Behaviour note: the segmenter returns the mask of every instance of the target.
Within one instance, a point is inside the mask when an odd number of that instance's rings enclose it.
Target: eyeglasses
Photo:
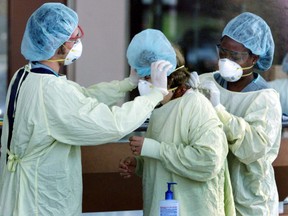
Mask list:
[[[251,51],[243,52],[234,51],[223,48],[220,44],[217,44],[216,47],[219,58],[227,58],[237,63],[240,63],[245,62],[252,53]]]
[[[77,35],[73,37],[71,37],[66,41],[68,42],[72,42],[76,43],[80,40],[79,39],[83,38],[84,34],[84,32],[80,26],[78,24],[78,30],[79,30]]]

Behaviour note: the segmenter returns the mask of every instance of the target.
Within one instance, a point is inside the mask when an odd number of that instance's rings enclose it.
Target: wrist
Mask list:
[[[131,85],[133,85],[135,88],[138,84],[139,79],[137,77],[133,77],[129,76],[128,79]]]

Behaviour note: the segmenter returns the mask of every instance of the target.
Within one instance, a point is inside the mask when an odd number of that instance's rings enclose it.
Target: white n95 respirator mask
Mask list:
[[[230,82],[234,82],[238,81],[241,77],[243,73],[243,71],[240,65],[235,62],[232,61],[226,58],[222,58],[224,59],[219,59],[218,64],[219,68],[219,72],[222,78],[223,77],[226,81]]]
[[[243,68],[238,64],[237,63],[226,58],[222,58],[224,59],[219,59],[218,65],[219,67],[219,72],[222,78],[229,82],[235,82],[239,80],[242,77],[248,76],[252,74],[254,72],[251,72],[248,74],[243,75],[243,70],[245,70],[250,69],[254,67],[254,65],[247,67]]]
[[[141,78],[138,83],[138,89],[140,96],[146,95],[150,93],[152,89],[152,83],[149,82],[145,80],[141,80]]]
[[[73,46],[67,55],[64,61],[64,65],[69,65],[73,63],[75,61],[81,56],[83,48],[82,43],[80,39],[78,39]]]

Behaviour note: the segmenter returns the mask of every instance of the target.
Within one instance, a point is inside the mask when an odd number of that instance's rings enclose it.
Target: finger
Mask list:
[[[120,164],[118,169],[121,170],[123,170],[124,171],[129,169],[127,165],[123,164]]]
[[[167,71],[167,69],[171,69],[173,66],[170,62],[166,61],[163,62],[162,61],[160,65],[159,63],[158,70],[161,71]]]
[[[204,82],[201,84],[202,89],[203,88],[206,89],[210,89],[211,87],[211,83],[208,81]]]
[[[159,60],[157,61],[152,63],[151,66],[152,67],[157,68],[158,70],[162,69],[160,67],[160,65],[164,63],[165,65],[165,62],[168,62],[164,60]]]
[[[123,174],[124,173],[128,173],[129,172],[128,169],[124,169],[120,168],[119,167],[118,172]]]
[[[136,142],[139,140],[138,136],[133,136],[129,138],[129,145],[131,146]]]
[[[163,74],[164,72],[167,76],[169,70],[171,70],[173,66],[173,65],[169,63],[169,64],[164,67],[163,70]]]
[[[130,149],[133,154],[135,152],[134,148],[132,148]]]
[[[138,156],[139,154],[139,153],[136,149],[134,152],[133,150],[133,155]]]
[[[136,145],[132,147],[131,150],[132,152],[139,151],[140,147],[140,145]]]
[[[138,141],[143,139],[143,137],[141,136],[133,136],[129,138],[129,141]]]
[[[210,81],[206,81],[208,82],[204,82],[202,86],[201,84],[202,88],[207,89],[212,92],[217,92],[218,90],[218,89],[214,82]]]
[[[129,160],[125,160],[124,165],[128,166],[129,164],[130,166],[131,161]]]
[[[126,179],[130,178],[132,175],[130,174],[128,175],[124,175],[123,178]]]
[[[129,166],[131,161],[125,161],[127,160],[120,162],[119,164],[119,168],[126,169],[128,169],[128,165]]]
[[[189,83],[190,81],[194,86],[198,86],[200,83],[199,77],[197,72],[194,71],[193,73],[192,71],[190,76],[192,77],[189,79]]]
[[[129,143],[130,147],[133,148],[131,147],[136,147],[140,146],[143,141],[143,137],[139,136],[135,136]]]
[[[121,166],[125,166],[125,165],[124,161],[120,161],[119,164],[119,168]]]
[[[132,176],[131,175],[130,173],[120,173],[120,176],[124,178],[128,178]]]
[[[131,136],[130,138],[129,136],[129,141],[131,142],[134,138],[133,137],[135,136]]]
[[[136,149],[135,150],[135,146],[133,146],[129,149],[131,149],[132,153],[134,153]]]
[[[132,159],[131,157],[126,157],[124,163],[127,164],[127,163],[130,164]]]

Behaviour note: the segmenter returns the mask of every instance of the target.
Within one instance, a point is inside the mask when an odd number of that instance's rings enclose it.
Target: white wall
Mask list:
[[[81,58],[75,62],[74,75],[73,79],[78,83],[86,87],[92,84],[104,81],[110,81],[116,79],[122,79],[129,75],[126,57],[126,53],[129,29],[129,12],[128,8],[129,0],[75,0],[74,7],[79,16],[79,24],[83,29],[85,34],[83,40],[83,52]]]

